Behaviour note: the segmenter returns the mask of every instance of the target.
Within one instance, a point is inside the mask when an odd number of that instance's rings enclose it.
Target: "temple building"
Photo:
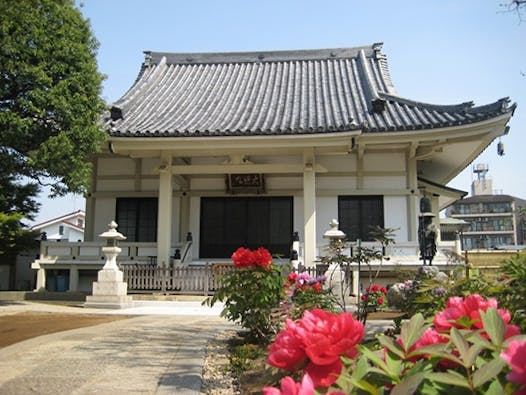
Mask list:
[[[463,196],[465,192],[446,187],[448,183],[476,158],[492,141],[508,132],[507,124],[515,108],[506,97],[477,107],[473,102],[439,105],[401,97],[396,93],[380,43],[361,47],[313,50],[225,53],[176,53],[146,52],[137,79],[121,99],[112,104],[104,119],[109,141],[103,152],[93,158],[93,178],[86,209],[85,245],[95,246],[110,221],[115,219],[128,244],[120,259],[124,262],[154,260],[159,264],[171,262],[176,255],[184,263],[227,261],[234,250],[241,246],[252,248],[263,246],[284,259],[290,258],[292,242],[298,237],[298,259],[307,266],[315,265],[326,244],[323,235],[333,218],[351,242],[371,243],[370,226],[395,228],[396,243],[387,251],[391,264],[419,265],[418,230],[421,198],[429,199],[434,224],[439,228],[439,211]],[[83,256],[47,253],[35,262],[34,268],[64,267],[93,268],[102,265],[94,250],[86,250]]]

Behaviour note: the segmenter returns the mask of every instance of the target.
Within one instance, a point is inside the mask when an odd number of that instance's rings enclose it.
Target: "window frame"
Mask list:
[[[158,197],[131,198],[127,197],[116,198],[116,221],[119,226],[119,232],[123,234],[127,238],[126,241],[133,242],[157,242],[158,201]],[[131,211],[135,212],[135,217],[133,227],[127,223],[130,221],[123,221],[121,210],[124,204],[129,204],[133,206]],[[144,212],[148,210],[152,210],[146,217],[153,220],[153,225],[146,225],[142,223],[141,219],[144,218]],[[131,227],[134,232],[129,232]]]
[[[385,208],[383,195],[338,195],[338,220],[340,225],[339,227],[346,235],[347,240],[352,241],[359,239],[362,241],[373,241],[372,237],[367,234],[371,231],[370,227],[378,226],[383,227],[385,226],[385,216],[384,212]],[[359,215],[358,222],[358,232],[353,232],[348,224],[348,220],[344,217],[352,215],[348,212],[352,209],[344,207],[344,204],[351,201],[356,201],[358,205],[358,208],[352,211],[357,211]],[[378,205],[378,210],[375,214],[379,221],[373,221],[376,223],[367,223],[365,216],[368,212],[362,208],[368,202]],[[345,210],[349,211],[346,213],[343,211]]]

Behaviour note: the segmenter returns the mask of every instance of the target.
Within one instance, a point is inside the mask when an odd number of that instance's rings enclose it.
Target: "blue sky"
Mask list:
[[[93,33],[100,43],[98,55],[99,70],[106,75],[103,97],[109,104],[122,96],[135,80],[144,57],[143,51],[188,52],[252,51],[349,47],[384,42],[383,51],[387,56],[392,79],[399,96],[436,104],[451,104],[473,100],[477,106],[508,96],[519,105],[510,123],[510,133],[502,139],[505,147],[505,156],[498,156],[495,142],[473,163],[489,164],[489,175],[493,180],[493,188],[507,194],[526,199],[526,148],[526,20],[521,23],[517,15],[500,6],[508,0],[379,0],[375,1],[353,0],[271,0],[259,1],[243,0],[83,0],[82,13],[90,20]],[[51,201],[43,196],[41,211],[37,221],[48,219],[84,207],[84,198],[71,196]],[[451,187],[470,191],[473,170],[469,167],[450,183]]]

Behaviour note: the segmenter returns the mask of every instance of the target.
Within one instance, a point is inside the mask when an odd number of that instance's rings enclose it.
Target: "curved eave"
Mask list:
[[[113,137],[136,138],[140,137],[159,138],[169,137],[176,138],[226,137],[269,136],[279,136],[325,134],[360,130],[364,134],[378,135],[384,133],[395,134],[426,132],[434,130],[453,129],[483,123],[487,121],[491,122],[502,117],[510,118],[513,114],[516,107],[515,103],[508,107],[500,104],[508,98],[484,106],[472,107],[470,111],[463,113],[461,120],[459,114],[454,117],[450,115],[451,120],[442,122],[434,121],[438,118],[446,119],[445,115],[435,110],[435,115],[431,114],[428,106],[439,107],[434,105],[422,105],[417,109],[421,113],[427,112],[427,118],[432,116],[434,120],[424,123],[409,125],[395,125],[380,127],[370,125],[367,121],[357,125],[355,123],[302,128],[249,129],[203,130],[120,130],[118,125],[114,122],[106,122],[106,127],[109,135]],[[423,119],[422,115],[413,114],[409,117]],[[446,108],[454,108],[462,105],[453,105],[442,107]],[[398,118],[408,117],[407,113],[403,115],[398,114]],[[394,119],[394,111],[390,111],[390,118]]]
[[[110,136],[109,141],[111,151],[118,154],[133,155],[135,151],[140,155],[144,155],[148,150],[154,155],[161,151],[170,151],[175,155],[205,155],[224,154],[225,152],[262,153],[276,154],[280,152],[301,152],[305,149],[314,147],[319,152],[339,152],[343,153],[352,151],[353,141],[360,136],[361,130],[356,130],[336,133],[289,135],[276,135],[212,136],[188,136],[184,138],[171,136],[161,137],[131,137]]]

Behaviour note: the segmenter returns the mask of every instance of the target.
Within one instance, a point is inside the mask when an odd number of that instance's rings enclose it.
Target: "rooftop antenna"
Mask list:
[[[488,173],[489,169],[488,165],[486,164],[478,164],[473,167],[473,173],[477,174],[477,179],[480,181],[486,180],[486,174]]]

